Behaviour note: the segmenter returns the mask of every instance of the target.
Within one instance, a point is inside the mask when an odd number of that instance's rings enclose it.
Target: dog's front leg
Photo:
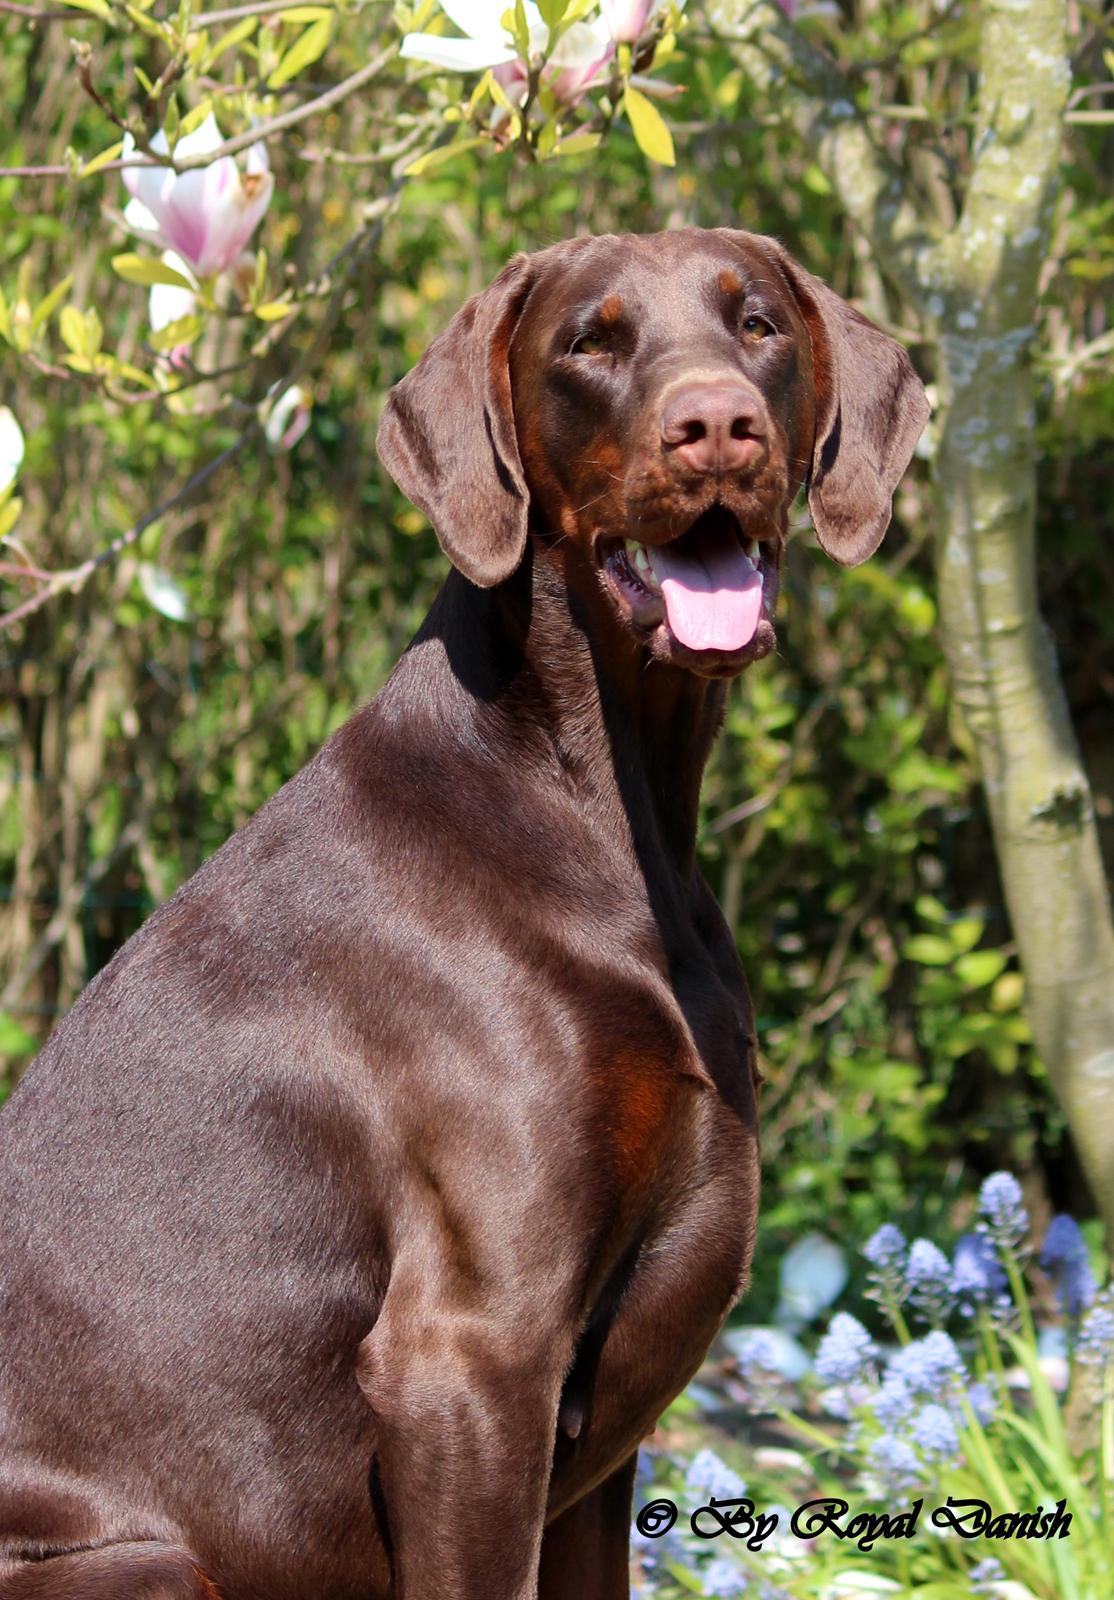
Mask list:
[[[380,1317],[360,1348],[358,1378],[375,1416],[376,1456],[372,1469],[373,1501],[391,1561],[393,1600],[534,1600],[561,1385],[572,1354],[574,1335],[555,1328],[542,1302],[552,1300],[540,1285],[518,1284],[512,1297],[489,1284],[446,1295],[444,1275],[423,1273],[420,1283],[396,1266]]]

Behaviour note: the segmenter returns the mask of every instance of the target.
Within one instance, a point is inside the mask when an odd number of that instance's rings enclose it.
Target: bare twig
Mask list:
[[[347,78],[314,98],[262,122],[225,141],[212,150],[176,162],[173,157],[158,163],[140,162],[136,165],[164,165],[178,174],[204,167],[224,157],[233,155],[334,107],[374,80],[398,54],[398,44],[392,44]]]
[[[160,159],[140,155],[117,159],[98,168],[98,173],[155,167],[164,168],[179,174],[211,165],[216,161],[268,140],[300,123],[331,109],[374,80],[397,55],[398,46],[393,44],[350,76],[314,98],[275,116],[224,141],[212,150],[177,161],[172,157]],[[41,165],[0,168],[0,177],[37,177],[72,176],[71,168],[65,164],[45,164]],[[82,85],[118,126],[125,126],[116,115],[106,108],[83,74]]]
[[[231,445],[193,474],[181,487],[150,510],[134,525],[120,534],[102,551],[75,567],[52,575],[49,582],[36,594],[0,618],[0,632],[10,629],[38,610],[58,594],[80,588],[95,571],[112,561],[123,551],[136,543],[148,526],[189,498],[194,492],[202,487],[226,464],[236,456],[259,431],[258,423],[253,419]]]
[[[0,0],[0,12],[17,16],[33,22],[69,20],[74,21],[83,20],[80,10],[43,8],[17,3],[17,0]]]

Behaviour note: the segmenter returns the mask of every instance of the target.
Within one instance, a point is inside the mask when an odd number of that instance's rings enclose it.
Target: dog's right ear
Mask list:
[[[427,514],[447,555],[467,578],[484,588],[508,578],[522,559],[527,533],[528,494],[517,444],[508,362],[510,342],[535,276],[529,255],[515,256],[487,289],[470,299],[426,351],[416,366],[390,391],[375,440],[381,461],[409,499]]]

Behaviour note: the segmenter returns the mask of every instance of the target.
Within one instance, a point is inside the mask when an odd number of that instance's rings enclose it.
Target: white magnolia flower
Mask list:
[[[24,436],[18,422],[10,408],[5,405],[0,407],[0,494],[4,493],[16,479],[24,456]]]
[[[192,315],[197,307],[197,298],[192,289],[168,284],[154,284],[149,291],[149,325],[153,333],[157,332],[170,324]],[[164,251],[161,256],[164,263],[188,279],[191,275],[187,264],[174,251]]]
[[[612,39],[618,43],[635,43],[641,36],[651,18],[660,7],[662,0],[601,0],[601,12]]]
[[[542,75],[558,100],[569,105],[575,104],[593,84],[614,53],[614,45],[602,16],[590,23],[575,22],[561,35]]]
[[[295,384],[284,390],[275,403],[264,425],[264,434],[270,448],[277,452],[291,449],[308,429],[310,418],[310,401],[301,387]]]
[[[441,0],[442,9],[466,37],[452,38],[422,33],[408,34],[403,40],[400,54],[405,58],[427,61],[446,70],[470,72],[492,69],[512,99],[522,99],[527,75],[512,38],[502,24],[508,8],[505,0]],[[590,23],[573,23],[560,38],[543,74],[558,100],[571,105],[584,94],[614,52],[614,43],[601,16]],[[534,0],[525,0],[531,56],[543,55],[550,35]]]
[[[466,37],[452,38],[423,33],[408,34],[403,38],[400,54],[403,58],[423,60],[448,70],[461,71],[481,71],[509,64],[516,60],[516,52],[511,35],[504,30],[502,19],[508,8],[506,0],[441,0],[442,10]],[[548,37],[548,31],[534,0],[525,0],[525,13],[530,32],[531,49],[543,49]]]
[[[157,166],[131,168],[122,173],[125,185],[154,225],[138,222],[132,205],[124,213],[134,231],[175,252],[200,279],[232,266],[266,211],[274,190],[265,147],[256,143],[247,153],[244,172],[232,156],[222,156],[208,165],[179,174]],[[212,113],[196,130],[178,140],[174,156],[182,158],[205,154],[218,148],[225,140]],[[165,135],[161,130],[152,141],[152,148],[161,153],[169,151]],[[136,153],[132,139],[126,134],[122,154],[126,161]]]

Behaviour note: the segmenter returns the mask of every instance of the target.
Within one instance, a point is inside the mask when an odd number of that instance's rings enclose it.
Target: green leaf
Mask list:
[[[179,130],[179,139],[184,138],[201,126],[214,109],[212,96],[207,96],[182,117]]]
[[[999,950],[980,950],[962,955],[955,963],[955,973],[969,988],[981,988],[991,983],[1001,975],[1007,964],[1007,959]]]
[[[150,334],[149,341],[152,348],[159,352],[168,351],[180,345],[188,345],[198,337],[204,328],[204,320],[200,315],[194,314],[179,319]]]
[[[289,82],[307,67],[319,59],[329,45],[333,23],[332,15],[327,15],[309,24],[290,48],[285,53],[268,79],[268,88],[275,89]]]
[[[997,1012],[1015,1011],[1021,1004],[1024,992],[1024,978],[1020,972],[1005,972],[994,985],[990,999],[990,1005]]]
[[[76,355],[85,355],[91,353],[88,349],[85,318],[75,306],[69,305],[63,309],[60,319],[60,330],[62,338],[68,349]]]
[[[480,138],[466,138],[445,146],[438,147],[425,153],[406,168],[404,176],[413,177],[423,174],[444,163],[463,151],[477,146],[483,142]]]
[[[743,73],[739,68],[729,72],[721,79],[714,92],[714,97],[717,107],[722,111],[728,112],[734,109],[742,89],[743,79]]]
[[[39,302],[32,314],[30,325],[33,333],[49,318],[68,292],[74,281],[74,274],[69,274]]]
[[[110,162],[119,158],[123,149],[123,139],[115,143],[83,165],[79,173],[79,178],[84,178],[94,174],[99,171]]]
[[[567,0],[537,0],[539,11],[543,20],[552,33],[563,20],[567,6]]]
[[[954,947],[947,939],[934,935],[916,935],[905,943],[902,953],[905,957],[920,964],[940,966],[950,965],[955,955]]]
[[[31,1053],[35,1047],[35,1040],[6,1012],[0,1012],[0,1056],[23,1056]]]
[[[85,334],[85,343],[83,353],[93,357],[100,351],[103,340],[103,325],[98,313],[95,308],[90,307],[84,314]]]
[[[958,918],[950,927],[949,934],[953,947],[958,951],[971,950],[981,937],[985,927],[984,919],[976,917]]]
[[[516,51],[523,60],[528,59],[530,48],[530,28],[523,0],[515,0],[512,29]]]
[[[124,6],[126,13],[141,31],[166,43],[172,49],[174,42],[173,34],[171,29],[158,23],[150,18],[137,6],[129,4]]]
[[[675,166],[675,155],[672,137],[668,126],[657,109],[647,97],[639,91],[628,86],[624,94],[623,103],[638,146],[648,159],[665,166]]]
[[[132,253],[125,253],[112,258],[112,265],[115,272],[126,281],[145,286],[160,284],[196,291],[197,284],[159,259],[145,257]]]
[[[166,102],[162,125],[162,131],[166,139],[169,154],[172,156],[178,141],[180,130],[180,114],[176,95],[171,93]]]
[[[268,302],[255,306],[253,310],[256,317],[266,322],[276,321],[298,309],[295,303],[286,300]]]
[[[551,152],[554,157],[582,154],[596,149],[601,142],[602,134],[598,132],[586,132],[574,134],[558,141]]]
[[[23,500],[18,496],[13,496],[0,507],[0,544],[7,537],[14,527],[21,513],[23,506]]]
[[[110,6],[103,0],[63,0],[64,4],[72,8],[87,12],[109,21],[112,15]]]
[[[552,153],[557,142],[558,130],[558,125],[556,121],[551,119],[544,124],[537,139],[536,148],[538,157],[543,161],[547,160]]]
[[[149,374],[113,356],[101,355],[101,368],[110,375],[124,378],[139,387],[152,390],[158,390],[160,386]]]
[[[259,19],[255,17],[249,17],[242,20],[230,29],[205,52],[198,63],[198,70],[207,73],[223,54],[249,38],[256,29]],[[191,120],[187,116],[184,126]]]

